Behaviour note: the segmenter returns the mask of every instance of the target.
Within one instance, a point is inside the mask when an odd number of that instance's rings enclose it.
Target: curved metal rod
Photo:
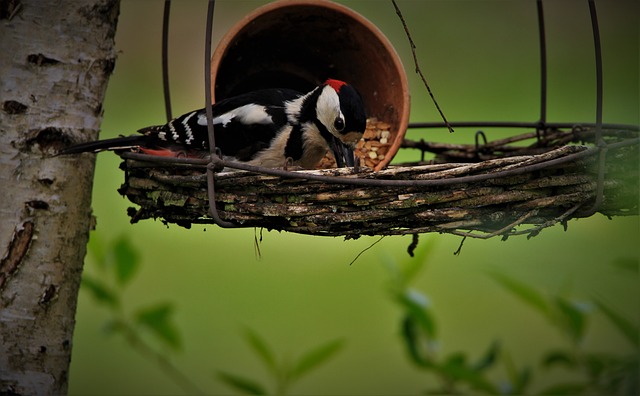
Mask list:
[[[541,84],[540,95],[541,93],[540,102],[540,117],[539,124],[537,129],[539,138],[540,131],[545,129],[546,123],[547,97],[547,63],[546,46],[545,29],[543,7],[542,0],[537,0],[538,29],[539,31],[540,59],[540,68]]]
[[[449,122],[450,126],[465,128],[485,128],[489,127],[504,128],[537,128],[540,124],[533,122],[505,121],[463,121],[461,122]],[[408,124],[408,129],[446,128],[448,126],[441,122],[414,122]],[[554,123],[546,123],[545,125],[550,128],[573,128],[577,126],[590,127],[597,127],[597,123],[579,123],[558,122]],[[601,124],[601,129],[618,129],[634,131],[640,131],[640,125],[616,124],[608,124]]]
[[[486,146],[488,143],[486,135],[482,130],[478,130],[475,134],[475,155],[478,159],[480,154],[482,150],[480,143],[480,138],[481,138],[483,142],[482,146]]]
[[[604,185],[605,167],[607,150],[605,142],[602,139],[602,124],[603,102],[603,82],[602,55],[599,28],[595,3],[595,0],[588,0],[594,41],[595,56],[596,76],[596,131],[595,140],[596,146],[600,149],[598,167],[598,175],[596,193],[596,198],[593,206],[586,212],[590,215],[596,213],[602,204],[604,197]]]
[[[234,161],[225,160],[215,156],[210,162],[215,166],[230,168],[268,175],[286,178],[310,180],[328,183],[351,185],[391,187],[422,187],[443,186],[475,182],[532,172],[597,154],[600,149],[596,147],[591,147],[579,152],[574,153],[558,158],[503,171],[467,176],[454,177],[445,179],[419,180],[370,179],[353,177],[330,176],[297,171],[260,167]],[[123,158],[157,163],[162,162],[167,158],[145,154],[125,152],[120,154]],[[209,165],[209,160],[184,158],[172,158],[172,163],[191,164],[200,168]],[[633,138],[606,145],[608,149],[613,149],[640,144],[640,138]]]
[[[285,170],[257,167],[232,161],[221,160],[215,161],[221,166],[276,176],[320,181],[340,184],[370,186],[392,187],[396,186],[413,187],[445,186],[466,183],[475,182],[527,173],[572,161],[592,155],[598,152],[599,148],[588,148],[588,149],[562,157],[542,162],[508,170],[469,176],[456,177],[445,179],[421,180],[390,180],[372,179],[352,178],[333,176],[318,175],[299,172],[283,171]],[[614,144],[610,145],[611,148],[640,143],[640,137],[627,144]]]
[[[212,104],[211,81],[211,40],[213,24],[213,17],[215,5],[215,0],[209,0],[208,4],[205,34],[205,90],[206,111],[211,163],[207,167],[207,174],[208,196],[210,209],[210,213],[216,225],[225,228],[233,228],[236,224],[221,219],[216,207],[215,192],[215,185],[214,180],[216,159],[219,159],[216,152],[215,138],[213,124]]]
[[[165,0],[164,5],[163,19],[162,36],[162,68],[163,88],[165,108],[167,123],[173,119],[172,114],[168,68],[168,39],[169,21],[171,4],[171,0]]]

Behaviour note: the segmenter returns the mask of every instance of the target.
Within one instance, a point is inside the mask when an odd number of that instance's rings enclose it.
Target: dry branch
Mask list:
[[[216,175],[216,206],[221,218],[242,227],[258,227],[315,235],[355,237],[362,235],[390,235],[441,232],[485,238],[500,235],[506,236],[525,233],[536,234],[541,229],[572,218],[591,215],[589,209],[595,200],[597,182],[598,150],[581,145],[571,145],[547,150],[534,155],[515,155],[490,159],[475,163],[449,163],[394,167],[378,172],[363,170],[355,175],[350,169],[305,171],[297,172],[366,180],[414,180],[428,185],[348,185],[327,181],[293,179],[246,172],[223,172]],[[120,191],[141,208],[131,212],[133,222],[143,219],[154,218],[188,227],[191,223],[214,223],[210,215],[205,170],[146,163],[129,159],[123,163],[127,178]],[[638,140],[632,144],[608,150],[603,202],[598,211],[607,216],[638,214]],[[526,230],[516,230],[522,224],[534,225]],[[457,153],[469,152],[468,147],[457,147]],[[450,184],[442,185],[427,184],[444,180]],[[530,148],[522,147],[521,152],[531,152]]]

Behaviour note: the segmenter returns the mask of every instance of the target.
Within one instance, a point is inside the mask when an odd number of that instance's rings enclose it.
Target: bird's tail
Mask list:
[[[120,137],[83,143],[71,146],[61,150],[55,155],[62,155],[75,154],[87,152],[91,152],[95,153],[107,150],[122,150],[137,147],[143,144],[147,136],[142,135],[138,136],[134,135],[132,136]]]

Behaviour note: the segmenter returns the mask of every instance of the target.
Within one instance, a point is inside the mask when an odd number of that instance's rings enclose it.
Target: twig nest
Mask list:
[[[492,159],[476,163],[451,163],[393,167],[379,172],[366,168],[355,175],[352,169],[330,169],[292,172],[297,176],[318,175],[327,177],[317,180],[297,179],[245,172],[224,172],[215,175],[215,204],[220,217],[241,227],[260,227],[306,234],[356,238],[362,235],[394,235],[437,232],[484,238],[522,234],[535,235],[543,228],[572,218],[590,215],[597,189],[598,149],[573,145],[560,147],[541,154]],[[131,211],[132,221],[154,218],[188,227],[193,223],[213,223],[209,210],[205,168],[182,167],[127,159],[123,164],[127,177],[120,191],[141,208]],[[606,215],[637,215],[639,198],[638,177],[638,152],[637,143],[610,149],[606,158],[606,175],[603,185],[603,201],[598,211]]]

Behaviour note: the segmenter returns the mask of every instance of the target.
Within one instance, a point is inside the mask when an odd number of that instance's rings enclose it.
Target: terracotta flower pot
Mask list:
[[[362,94],[368,117],[374,117],[390,125],[389,147],[384,159],[374,169],[379,170],[387,166],[401,145],[408,123],[410,104],[408,84],[404,68],[392,45],[377,27],[362,16],[347,7],[326,0],[295,0],[291,1],[277,1],[257,9],[238,22],[222,39],[212,57],[212,81],[213,97],[220,99],[261,88],[284,87],[306,92],[328,78],[342,79],[355,87]]]

